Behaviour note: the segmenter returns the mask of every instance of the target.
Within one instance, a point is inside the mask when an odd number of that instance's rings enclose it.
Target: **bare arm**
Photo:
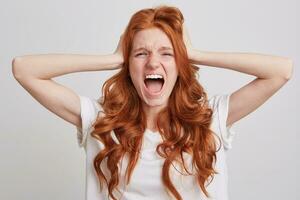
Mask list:
[[[225,68],[256,76],[254,80],[232,93],[230,97],[229,108],[227,120],[227,125],[230,125],[254,111],[266,101],[284,85],[290,78],[292,76],[293,66],[292,60],[288,58],[249,53],[230,53],[208,52],[195,51],[194,58],[196,63],[199,64],[218,67]]]
[[[278,56],[268,55],[253,53],[240,53],[218,52],[212,52],[193,50],[192,54],[191,59],[193,63],[203,65],[217,67],[234,70],[240,72],[255,76],[259,78],[269,78],[280,77],[284,79],[289,79],[292,74],[292,60],[288,58]]]
[[[46,108],[63,119],[71,123],[80,128],[81,128],[80,105],[80,101],[78,95],[73,90],[58,83],[51,79],[55,77],[70,73],[88,71],[112,70],[121,67],[123,60],[123,56],[121,52],[120,41],[117,49],[113,54],[105,55],[85,55],[63,54],[26,55],[14,58],[12,64],[12,71],[14,76],[21,86],[26,90],[41,104]]]
[[[40,55],[27,55],[14,58],[13,63],[13,72],[14,76],[18,79],[27,78],[29,77],[39,79],[49,79],[66,74],[77,72],[91,71],[95,71],[110,70],[117,69],[119,64],[122,62],[122,58],[116,54],[104,55],[87,55],[65,54],[44,54]]]
[[[232,93],[230,97],[229,108],[227,120],[227,125],[232,124],[255,110],[267,100],[275,93],[291,78],[293,71],[293,61],[289,58],[277,56],[252,53],[231,53],[199,51],[192,48],[186,28],[184,26],[184,38],[188,53],[188,56],[191,62],[195,64],[217,67],[234,70],[240,72],[256,76],[255,79]]]

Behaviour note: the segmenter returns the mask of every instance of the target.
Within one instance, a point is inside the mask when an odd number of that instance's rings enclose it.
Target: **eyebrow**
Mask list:
[[[159,52],[161,50],[173,50],[173,48],[165,46],[163,46],[159,48]],[[133,53],[134,53],[141,50],[147,50],[147,49],[143,47],[139,47],[141,48],[138,48],[134,50],[133,49]]]

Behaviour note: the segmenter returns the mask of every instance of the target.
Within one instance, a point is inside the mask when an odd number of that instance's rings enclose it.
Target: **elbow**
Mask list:
[[[283,81],[289,81],[292,77],[294,68],[293,70],[293,60],[289,58],[286,58],[284,62],[280,64],[282,68],[280,74],[276,76],[279,77],[281,79],[285,80]]]
[[[293,60],[289,58],[287,61],[286,70],[286,74],[284,78],[287,80],[290,80],[293,74],[294,68],[293,64]]]
[[[14,59],[13,57],[12,64],[12,73],[15,79],[18,80],[20,79],[22,75],[21,74],[22,66],[21,62],[22,63],[21,59],[23,58],[19,57],[15,57]]]

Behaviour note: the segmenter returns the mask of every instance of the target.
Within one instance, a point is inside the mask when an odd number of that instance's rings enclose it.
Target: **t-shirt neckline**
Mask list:
[[[145,130],[145,134],[146,138],[151,138],[151,140],[160,141],[162,140],[161,135],[159,132],[160,131],[153,131],[147,128]]]
[[[147,128],[145,130],[146,134],[147,133],[160,134],[159,131],[153,131]]]

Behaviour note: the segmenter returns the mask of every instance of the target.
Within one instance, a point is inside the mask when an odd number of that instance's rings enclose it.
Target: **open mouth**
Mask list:
[[[163,77],[159,77],[157,76],[155,77],[149,77],[144,79],[145,86],[149,93],[152,94],[157,94],[161,92],[163,87],[164,83],[165,82]]]

